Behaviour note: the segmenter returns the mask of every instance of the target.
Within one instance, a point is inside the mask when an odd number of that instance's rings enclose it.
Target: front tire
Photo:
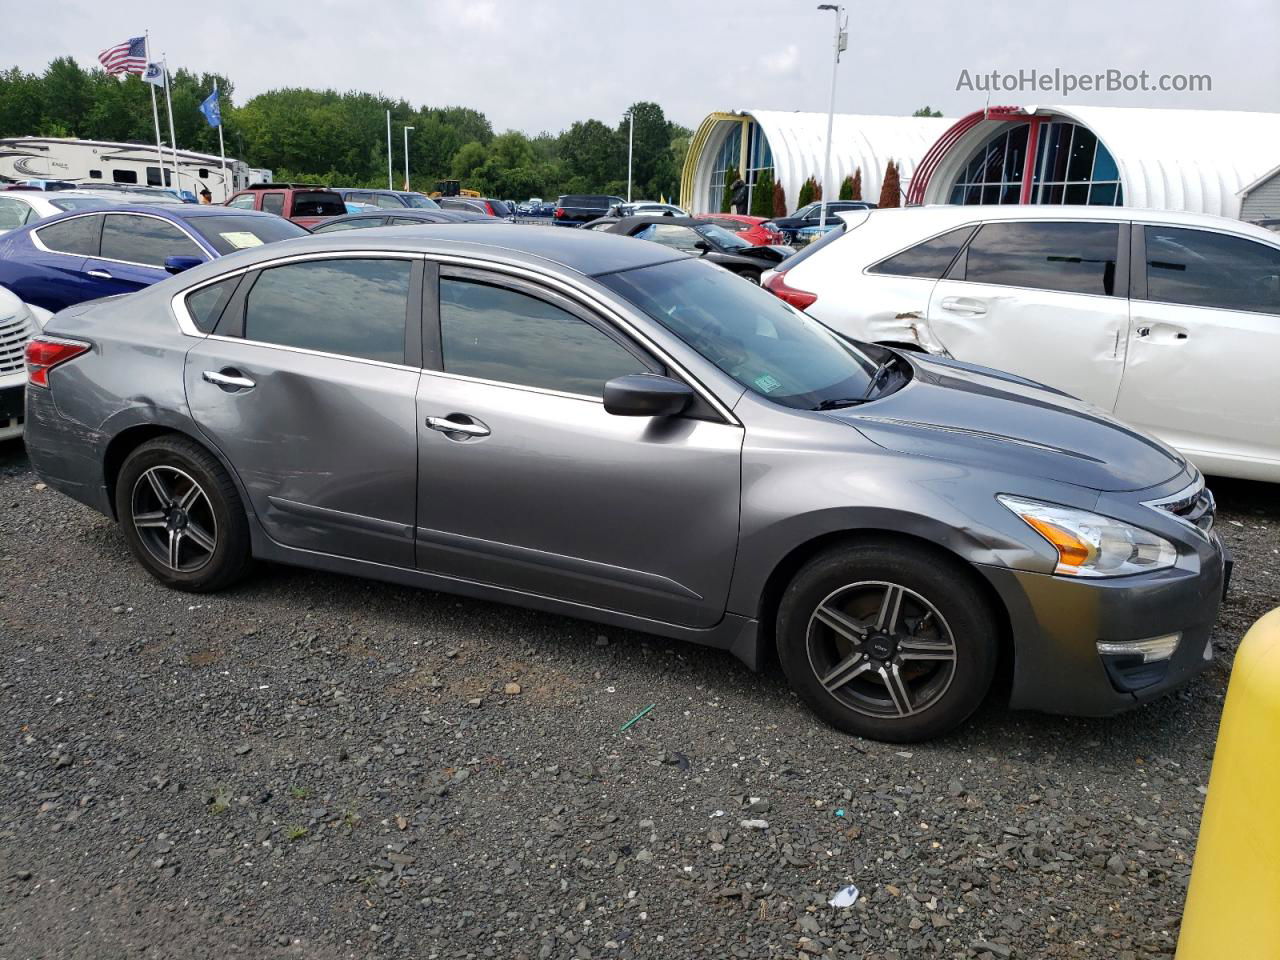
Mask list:
[[[777,644],[782,667],[793,689],[821,718],[842,731],[888,742],[913,742],[937,737],[959,726],[977,709],[992,684],[998,649],[996,619],[961,562],[909,544],[875,543],[841,547],[819,554],[798,572],[782,597],[777,618]]]
[[[151,439],[137,448],[124,460],[115,485],[116,514],[131,553],[150,574],[168,587],[191,592],[213,592],[229,585],[246,573],[251,562],[249,530],[244,508],[233,482],[217,459],[193,440],[175,435]]]

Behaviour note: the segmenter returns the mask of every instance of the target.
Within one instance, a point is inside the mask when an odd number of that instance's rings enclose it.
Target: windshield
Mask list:
[[[440,209],[440,206],[432,199],[424,195],[411,193],[407,193],[398,195],[404,199],[409,207],[417,209]]]
[[[719,267],[700,260],[685,259],[609,274],[598,280],[648,315],[744,387],[773,401],[795,408],[813,409],[824,403],[863,397],[877,365],[854,346],[812,318],[806,316],[765,291]]]
[[[736,250],[751,247],[751,244],[732,232],[714,224],[705,224],[694,228],[699,234],[713,241],[720,247],[727,250]]]
[[[183,222],[198,233],[221,255],[282,240],[309,235],[308,231],[290,221],[268,216],[208,215],[188,218]]]

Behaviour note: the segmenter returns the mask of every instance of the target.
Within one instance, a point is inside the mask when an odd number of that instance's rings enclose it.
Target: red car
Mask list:
[[[753,245],[778,245],[786,243],[785,235],[769,220],[761,217],[733,214],[702,214],[696,216],[696,219],[707,221],[731,231]]]
[[[231,209],[259,210],[282,216],[306,228],[310,228],[331,217],[345,215],[347,211],[342,196],[322,186],[287,183],[266,183],[253,185],[229,198],[225,205]]]

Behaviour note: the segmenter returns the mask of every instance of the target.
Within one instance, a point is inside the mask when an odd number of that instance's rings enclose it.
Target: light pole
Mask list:
[[[410,189],[409,172],[408,132],[414,129],[414,127],[406,125],[403,130],[404,136],[404,159],[405,175],[404,188],[406,191]]]
[[[387,158],[388,170],[388,190],[393,190],[392,157],[391,112],[388,108],[386,112]]]
[[[820,207],[820,229],[825,227],[827,206],[831,198],[828,195],[831,188],[830,181],[830,170],[833,122],[836,90],[837,71],[841,52],[847,47],[847,35],[842,22],[843,7],[835,4],[819,4],[817,10],[829,10],[835,13],[835,29],[834,52],[831,88],[827,128],[822,187],[823,195]]]
[[[632,199],[632,173],[634,126],[634,112],[628,111],[629,125],[628,152],[627,197],[628,204]]]

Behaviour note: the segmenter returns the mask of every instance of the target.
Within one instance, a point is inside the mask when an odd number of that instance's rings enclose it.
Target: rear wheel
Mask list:
[[[911,545],[871,544],[839,548],[817,556],[798,572],[780,603],[777,632],[780,660],[793,689],[825,720],[841,730],[877,740],[907,742],[934,738],[958,726],[978,707],[991,684],[996,663],[997,641],[995,619],[960,563]]]
[[[191,440],[176,435],[156,438],[139,446],[124,461],[115,485],[116,514],[132,554],[156,579],[173,588],[195,592],[210,592],[231,584],[246,572],[250,563],[249,533],[244,508],[230,477],[213,455]]]

